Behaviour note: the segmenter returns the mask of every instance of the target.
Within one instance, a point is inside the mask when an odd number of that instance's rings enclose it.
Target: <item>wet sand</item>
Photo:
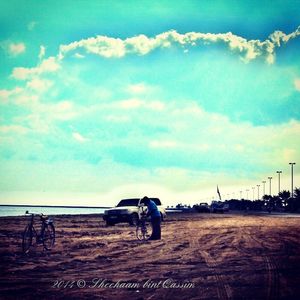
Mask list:
[[[55,216],[56,244],[53,250],[45,251],[41,245],[34,246],[27,255],[23,255],[21,249],[21,234],[28,221],[26,217],[0,217],[0,252],[1,256],[0,293],[2,299],[149,299],[300,299],[300,219],[291,217],[278,218],[274,216],[233,214],[170,214],[162,226],[162,240],[143,243],[135,238],[135,228],[125,224],[121,224],[111,227],[106,227],[100,216],[94,215],[70,216]]]

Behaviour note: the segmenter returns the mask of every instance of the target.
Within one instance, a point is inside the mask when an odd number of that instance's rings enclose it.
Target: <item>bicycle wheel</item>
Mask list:
[[[55,229],[53,225],[54,224],[45,224],[42,231],[41,237],[45,250],[50,250],[53,248],[55,241]]]
[[[24,254],[28,253],[30,248],[32,244],[32,240],[33,236],[32,227],[29,225],[27,225],[23,233],[22,240],[22,249]]]
[[[152,231],[152,227],[151,226],[148,222],[143,222],[145,223],[139,223],[137,226],[136,231],[136,235],[138,239],[138,240],[145,241],[149,239],[151,235]]]

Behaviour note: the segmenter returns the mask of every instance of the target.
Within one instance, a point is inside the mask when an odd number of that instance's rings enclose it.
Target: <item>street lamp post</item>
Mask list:
[[[249,196],[248,195],[249,189],[246,189],[247,195],[247,200],[249,200]]]
[[[258,191],[258,201],[260,199],[259,196],[259,191],[260,185],[257,185]]]
[[[278,195],[280,192],[280,173],[281,175],[282,171],[276,171],[276,172],[278,175]]]
[[[294,191],[293,190],[293,166],[297,163],[292,162],[294,163],[289,163],[291,166],[291,194],[293,200]]]
[[[266,181],[262,181],[263,185],[263,195],[265,195],[265,185]]]
[[[242,191],[240,191],[240,198],[242,201]]]
[[[255,187],[252,187],[253,193],[253,202],[254,200],[254,193]]]
[[[271,183],[272,177],[268,177],[269,181],[269,193],[271,197]]]

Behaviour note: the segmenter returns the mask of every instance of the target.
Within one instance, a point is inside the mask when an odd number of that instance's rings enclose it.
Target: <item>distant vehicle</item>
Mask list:
[[[176,210],[177,210],[181,212],[193,212],[193,208],[189,205],[177,204],[176,206]]]
[[[228,203],[224,203],[223,208],[224,212],[228,212],[229,210],[229,204]]]
[[[225,209],[224,211],[224,204],[220,201],[212,201],[210,208],[210,211],[213,213],[224,213]]]
[[[118,223],[127,222],[131,225],[137,225],[140,219],[140,207],[144,205],[139,198],[134,198],[130,199],[124,199],[120,201],[116,207],[109,209],[104,211],[104,215],[103,218],[107,226],[111,226]],[[149,198],[154,201],[158,208],[160,212],[162,220],[166,217],[166,213],[165,209],[162,205],[160,199],[156,198]]]
[[[197,212],[202,213],[209,213],[210,211],[210,209],[208,203],[200,203],[199,205],[195,205],[194,208]]]

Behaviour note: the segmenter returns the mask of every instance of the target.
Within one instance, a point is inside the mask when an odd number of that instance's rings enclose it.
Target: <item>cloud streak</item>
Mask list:
[[[77,51],[81,49],[87,52],[107,58],[120,58],[130,54],[141,55],[145,55],[157,49],[169,48],[174,45],[181,46],[185,52],[191,47],[197,47],[215,44],[223,44],[231,51],[238,53],[244,62],[248,62],[257,58],[262,57],[267,63],[272,64],[275,59],[275,50],[283,44],[287,43],[291,40],[297,38],[300,34],[300,25],[294,32],[287,34],[281,31],[276,31],[270,35],[265,41],[257,40],[250,40],[234,34],[230,32],[226,33],[210,33],[190,32],[181,34],[174,30],[169,31],[159,34],[152,38],[145,35],[140,35],[126,39],[114,38],[100,35],[93,37],[76,41],[66,45],[60,45],[58,58],[62,59],[70,52]]]
[[[77,132],[73,132],[72,135],[75,140],[81,143],[83,143],[87,141],[88,141],[88,139],[84,137],[79,133]]]

